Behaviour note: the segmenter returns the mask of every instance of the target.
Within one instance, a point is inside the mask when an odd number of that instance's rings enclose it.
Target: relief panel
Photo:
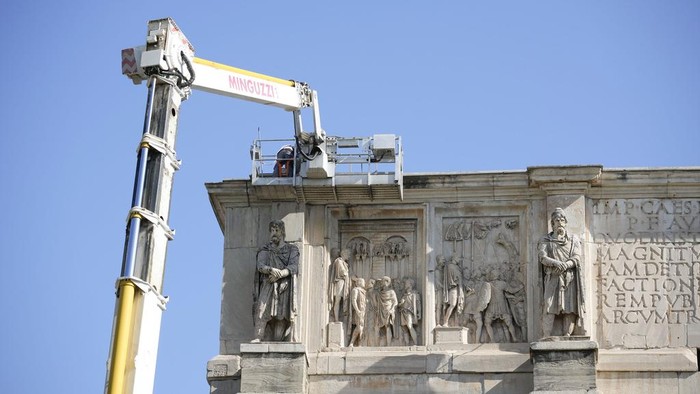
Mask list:
[[[436,325],[469,328],[469,343],[498,343],[527,341],[527,326],[525,286],[526,268],[521,264],[519,248],[521,238],[518,216],[464,216],[464,217],[442,217],[441,249],[442,253],[437,256],[435,276],[436,312]]]
[[[399,346],[418,345],[421,340],[422,301],[419,277],[417,272],[416,233],[417,221],[410,219],[382,220],[341,220],[338,224],[338,244],[347,256],[347,274],[352,286],[342,313],[337,314],[331,311],[330,321],[341,321],[346,328],[345,332],[349,346]],[[331,270],[331,276],[336,275],[336,270]],[[329,284],[333,283],[334,278],[330,278]],[[334,320],[337,315],[342,317]]]

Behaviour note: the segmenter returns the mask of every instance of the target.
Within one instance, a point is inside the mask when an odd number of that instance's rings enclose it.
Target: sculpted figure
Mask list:
[[[331,310],[331,320],[337,322],[341,321],[340,316],[342,311],[347,315],[347,305],[350,283],[347,260],[349,257],[349,250],[344,249],[339,253],[337,249],[332,249],[332,255],[333,261],[330,268],[329,297],[329,307]]]
[[[367,297],[366,325],[368,330],[367,345],[370,346],[379,346],[379,330],[378,321],[379,299],[379,290],[380,284],[377,284],[377,280],[372,278],[368,282],[366,291]]]
[[[511,313],[506,298],[506,292],[510,290],[508,285],[505,281],[501,280],[501,275],[499,269],[495,267],[489,271],[488,279],[491,289],[491,299],[486,309],[484,317],[484,325],[492,343],[496,341],[491,324],[493,320],[498,319],[502,320],[507,327],[510,335],[510,342],[513,342],[517,339],[512,321]]]
[[[525,303],[526,299],[525,294],[525,287],[523,283],[515,277],[515,273],[512,269],[509,274],[511,278],[508,283],[509,289],[505,294],[507,300],[511,310],[514,322],[520,328],[521,340],[526,341],[527,339],[527,323],[525,307]]]
[[[386,339],[386,346],[391,346],[393,336],[393,327],[395,319],[395,312],[398,302],[396,294],[391,285],[391,278],[385,275],[381,280],[381,289],[378,295],[377,327],[380,335],[384,332]]]
[[[543,337],[551,336],[555,317],[560,316],[563,320],[563,336],[569,336],[573,333],[576,322],[581,326],[583,314],[585,310],[582,281],[581,258],[581,247],[579,239],[566,231],[567,220],[562,208],[556,208],[551,216],[552,232],[544,236],[538,244],[538,259],[544,270],[544,304],[542,321]]]
[[[483,325],[482,313],[487,307],[491,299],[491,287],[489,283],[482,280],[478,275],[478,271],[465,268],[463,272],[465,285],[465,291],[464,314],[467,320],[472,320],[476,323],[475,338],[476,343],[480,343]]]
[[[414,345],[418,345],[418,340],[416,331],[414,327],[417,325],[419,320],[421,320],[422,310],[420,294],[414,290],[415,283],[414,280],[410,278],[406,278],[404,281],[404,289],[403,294],[398,306],[400,313],[402,330],[405,330],[408,334],[408,339],[405,344],[410,345],[410,341],[412,340]]]
[[[296,246],[285,242],[285,234],[284,221],[272,221],[269,225],[270,239],[269,243],[258,250],[256,259],[257,263],[254,287],[254,322],[255,338],[252,342],[259,342],[264,339],[275,341],[293,341],[293,326],[297,312],[295,296],[296,278],[298,271],[299,250]]]
[[[365,322],[367,298],[366,289],[364,288],[365,282],[363,278],[357,278],[353,280],[355,284],[350,294],[351,305],[350,314],[351,312],[350,323],[353,328],[351,338],[349,343],[349,347],[353,347],[355,344],[359,344],[363,338]]]
[[[442,306],[441,317],[442,315],[442,326],[447,327],[450,317],[456,308],[458,314],[462,314],[464,303],[464,297],[462,279],[462,272],[457,262],[457,258],[454,256],[447,262],[443,256],[438,256],[438,266],[442,272],[441,288],[441,292],[439,300]]]

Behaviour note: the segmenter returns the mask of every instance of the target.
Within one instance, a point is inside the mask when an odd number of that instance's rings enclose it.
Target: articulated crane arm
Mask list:
[[[271,77],[195,58],[193,47],[171,18],[149,21],[146,45],[122,50],[122,72],[137,84],[147,80],[148,93],[142,138],[138,146],[136,171],[131,206],[128,214],[125,244],[120,276],[117,280],[117,296],[105,391],[111,394],[134,393],[151,393],[153,389],[161,319],[168,298],[162,296],[167,243],[174,235],[168,224],[173,178],[180,165],[176,157],[175,146],[180,104],[189,97],[192,88],[278,107],[293,112],[297,144],[308,162],[327,161],[325,151],[325,134],[321,129],[316,92],[303,83]],[[314,110],[314,132],[302,133],[301,110],[308,107]],[[308,176],[329,177],[322,163]]]

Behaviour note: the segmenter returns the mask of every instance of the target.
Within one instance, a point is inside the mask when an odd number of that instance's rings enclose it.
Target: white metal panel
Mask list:
[[[218,94],[274,106],[289,110],[296,110],[302,108],[301,99],[296,87],[286,85],[229,70],[212,67],[205,64],[193,63],[196,77],[191,88]]]

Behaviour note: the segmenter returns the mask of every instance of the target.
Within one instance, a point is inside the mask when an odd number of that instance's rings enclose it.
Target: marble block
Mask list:
[[[468,344],[468,328],[462,327],[437,327],[434,329],[435,339],[435,344]]]
[[[546,392],[550,393],[565,392],[573,392],[588,393],[597,392],[596,385],[596,369],[598,344],[587,337],[551,337],[547,340],[530,343],[531,360],[533,364],[534,393]]]

